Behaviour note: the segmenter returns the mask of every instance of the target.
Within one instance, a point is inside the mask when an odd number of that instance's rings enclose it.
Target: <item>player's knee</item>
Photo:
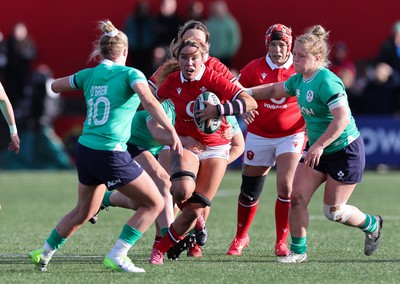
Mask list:
[[[245,202],[252,203],[256,202],[259,198],[263,189],[264,184],[266,177],[267,176],[259,176],[255,177],[242,175],[242,183],[241,188],[240,199]]]
[[[352,211],[352,207],[349,205],[345,204],[335,205],[331,206],[331,205],[324,204],[324,213],[327,219],[336,222],[344,223],[348,220],[351,215]]]
[[[194,173],[189,171],[180,171],[173,174],[170,179],[172,183],[171,192],[176,202],[183,202],[187,200],[191,196],[195,186],[195,181],[196,177]],[[187,183],[188,179],[191,182]]]

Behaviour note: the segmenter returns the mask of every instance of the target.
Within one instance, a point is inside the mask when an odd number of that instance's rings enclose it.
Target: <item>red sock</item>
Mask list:
[[[290,198],[282,198],[278,196],[276,200],[275,209],[276,234],[276,243],[283,242],[281,243],[286,243],[289,232],[289,216],[290,202]]]
[[[184,238],[184,236],[180,236],[174,229],[171,224],[168,231],[165,235],[159,242],[156,246],[156,247],[160,252],[164,254],[175,244]]]
[[[236,237],[239,238],[244,238],[247,234],[252,222],[257,210],[258,206],[258,200],[254,202],[248,203],[250,202],[245,202],[239,197],[238,203],[237,222],[237,228]]]
[[[159,236],[156,235],[154,240],[153,247],[154,249],[158,243],[159,243],[162,238],[163,237]]]

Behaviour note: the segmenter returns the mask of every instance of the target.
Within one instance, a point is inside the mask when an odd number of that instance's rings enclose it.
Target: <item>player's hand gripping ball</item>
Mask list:
[[[217,131],[221,125],[222,120],[221,116],[217,118],[210,119],[204,122],[200,122],[200,119],[196,117],[196,113],[194,116],[194,120],[196,125],[200,130],[206,134],[211,134]],[[206,91],[199,95],[196,99],[194,106],[194,112],[195,114],[197,110],[201,110],[207,107],[208,106],[202,102],[207,101],[210,103],[214,105],[216,105],[220,103],[218,96],[211,92]]]

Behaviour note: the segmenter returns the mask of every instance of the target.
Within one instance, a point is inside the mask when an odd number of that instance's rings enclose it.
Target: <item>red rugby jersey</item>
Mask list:
[[[257,100],[258,107],[257,110],[259,114],[254,121],[247,126],[247,131],[262,137],[271,138],[276,138],[288,136],[302,131],[305,127],[304,120],[301,115],[297,104],[297,100],[294,96],[288,98],[261,100]],[[293,60],[291,55],[287,62],[281,67],[276,66],[268,57],[265,56],[254,60],[247,64],[244,68],[240,70],[239,81],[244,87],[248,88],[268,83],[286,81],[291,75],[295,74],[294,68],[292,64]]]
[[[235,99],[238,94],[244,90],[231,82],[219,73],[203,65],[202,70],[195,80],[190,81],[186,81],[179,70],[168,75],[166,79],[159,87],[156,94],[157,98],[170,98],[175,106],[176,118],[175,127],[178,134],[184,136],[190,136],[207,146],[215,146],[228,144],[230,141],[221,136],[222,131],[228,127],[224,116],[221,126],[218,131],[212,134],[206,134],[200,131],[196,126],[193,117],[193,108],[196,98],[205,91],[209,91],[215,93],[222,102]]]

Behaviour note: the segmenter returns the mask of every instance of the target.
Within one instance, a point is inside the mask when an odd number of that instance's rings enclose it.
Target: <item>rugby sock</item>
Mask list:
[[[307,242],[306,236],[304,237],[292,237],[292,241],[290,247],[291,251],[292,251],[297,254],[302,254],[306,253],[307,247],[306,241]]]
[[[102,203],[102,204],[106,207],[114,206],[110,203],[110,196],[112,193],[112,191],[106,191],[103,198]]]
[[[119,237],[119,238],[123,240],[132,246],[142,235],[142,233],[133,227],[129,226],[130,225],[125,224]]]
[[[376,230],[377,226],[377,222],[375,217],[371,215],[367,214],[364,215],[366,215],[366,219],[364,223],[364,224],[359,227],[362,231],[368,234],[372,233]]]
[[[159,242],[156,246],[156,247],[161,253],[165,254],[173,245],[177,243],[184,238],[184,236],[180,236],[171,225],[167,234],[164,235],[164,236]]]
[[[242,200],[240,194],[239,197],[238,203],[237,220],[237,228],[236,237],[239,238],[244,238],[247,234],[255,215],[258,207],[258,200],[250,203],[243,200]]]
[[[275,212],[276,234],[276,243],[286,243],[289,232],[289,216],[290,202],[290,198],[282,198],[278,196],[276,200],[275,207]]]
[[[162,238],[161,236],[155,236],[154,243],[153,244],[153,248],[155,248]]]
[[[46,241],[45,246],[47,242],[48,246],[49,245],[47,248],[49,251],[49,249],[53,249],[54,251],[59,249],[61,245],[63,245],[67,240],[67,238],[64,238],[60,236],[56,230],[57,229],[53,229],[50,235]],[[45,251],[46,253],[46,249],[44,246]]]
[[[119,237],[111,251],[109,255],[111,257],[122,257],[126,256],[129,250],[133,245],[142,235],[142,233],[136,229],[126,224],[125,224]]]

